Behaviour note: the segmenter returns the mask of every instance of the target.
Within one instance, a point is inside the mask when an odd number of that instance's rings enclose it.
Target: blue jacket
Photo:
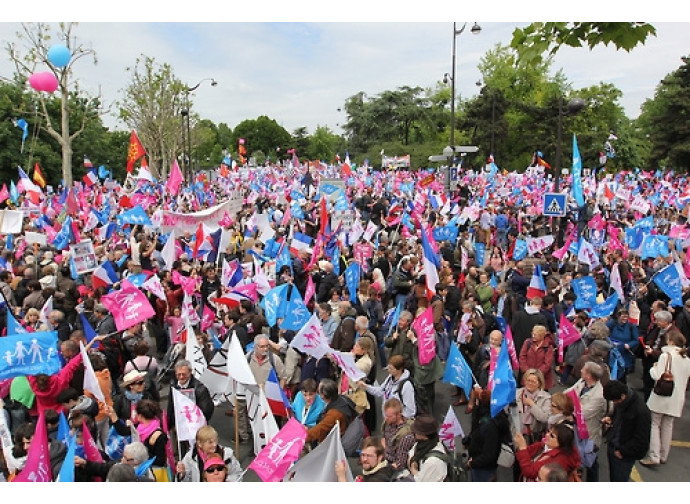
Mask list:
[[[606,324],[610,331],[609,337],[613,345],[618,348],[625,363],[626,370],[634,368],[635,356],[635,350],[640,344],[638,337],[638,327],[628,322],[621,324],[614,319],[610,319]],[[625,344],[629,344],[630,350],[626,350],[624,347]]]
[[[293,401],[292,406],[296,419],[301,423],[307,427],[313,427],[318,421],[321,412],[325,409],[326,405],[319,395],[317,394],[311,407],[306,412],[305,418],[302,418],[305,402],[302,392],[298,392]]]

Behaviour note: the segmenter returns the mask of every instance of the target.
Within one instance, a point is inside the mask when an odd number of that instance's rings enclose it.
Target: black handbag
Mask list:
[[[673,395],[674,385],[673,376],[671,372],[671,362],[672,356],[669,354],[667,354],[668,358],[667,359],[666,368],[664,372],[656,382],[653,389],[654,393],[658,395],[667,397]]]

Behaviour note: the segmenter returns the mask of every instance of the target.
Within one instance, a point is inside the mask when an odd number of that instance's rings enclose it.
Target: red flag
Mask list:
[[[39,166],[38,162],[36,162],[34,167],[34,171],[32,177],[33,177],[33,181],[42,188],[45,188],[46,184],[45,178],[44,178]]]
[[[615,195],[611,190],[608,184],[605,183],[604,186],[604,196],[607,200],[611,201],[614,199]]]
[[[146,152],[137,135],[133,129],[131,133],[129,148],[127,159],[127,172],[132,173],[135,162],[139,159],[146,154]]]
[[[324,236],[328,222],[329,217],[327,213],[327,210],[325,197],[322,193],[320,203],[320,228],[319,232]]]

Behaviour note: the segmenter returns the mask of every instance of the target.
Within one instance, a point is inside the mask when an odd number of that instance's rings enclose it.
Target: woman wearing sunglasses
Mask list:
[[[224,462],[220,457],[212,457],[205,462],[202,477],[202,482],[224,482],[228,473],[227,467]]]
[[[518,481],[536,481],[541,467],[550,463],[558,463],[570,475],[581,466],[580,456],[575,443],[574,425],[566,422],[562,422],[553,426],[548,431],[543,441],[538,441],[529,445],[522,434],[517,433],[513,436],[516,449],[516,460],[519,465],[521,475]]]

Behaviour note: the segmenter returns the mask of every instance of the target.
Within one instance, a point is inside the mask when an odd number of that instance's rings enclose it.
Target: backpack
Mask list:
[[[393,272],[388,278],[386,281],[385,285],[386,293],[390,295],[390,296],[394,296],[398,294],[397,290],[394,285],[394,278],[395,272]]]
[[[446,482],[464,482],[468,481],[468,475],[466,470],[461,462],[461,458],[457,457],[454,453],[449,453],[446,451],[442,452],[438,450],[432,450],[428,453],[427,453],[423,460],[425,460],[429,457],[435,457],[440,459],[446,463],[447,469],[447,474],[443,481]]]
[[[427,409],[426,394],[426,389],[417,386],[412,378],[408,376],[408,377],[400,381],[397,388],[396,393],[402,404],[403,400],[401,393],[402,389],[406,382],[410,382],[413,387],[416,412],[415,416],[424,413],[428,413]]]

